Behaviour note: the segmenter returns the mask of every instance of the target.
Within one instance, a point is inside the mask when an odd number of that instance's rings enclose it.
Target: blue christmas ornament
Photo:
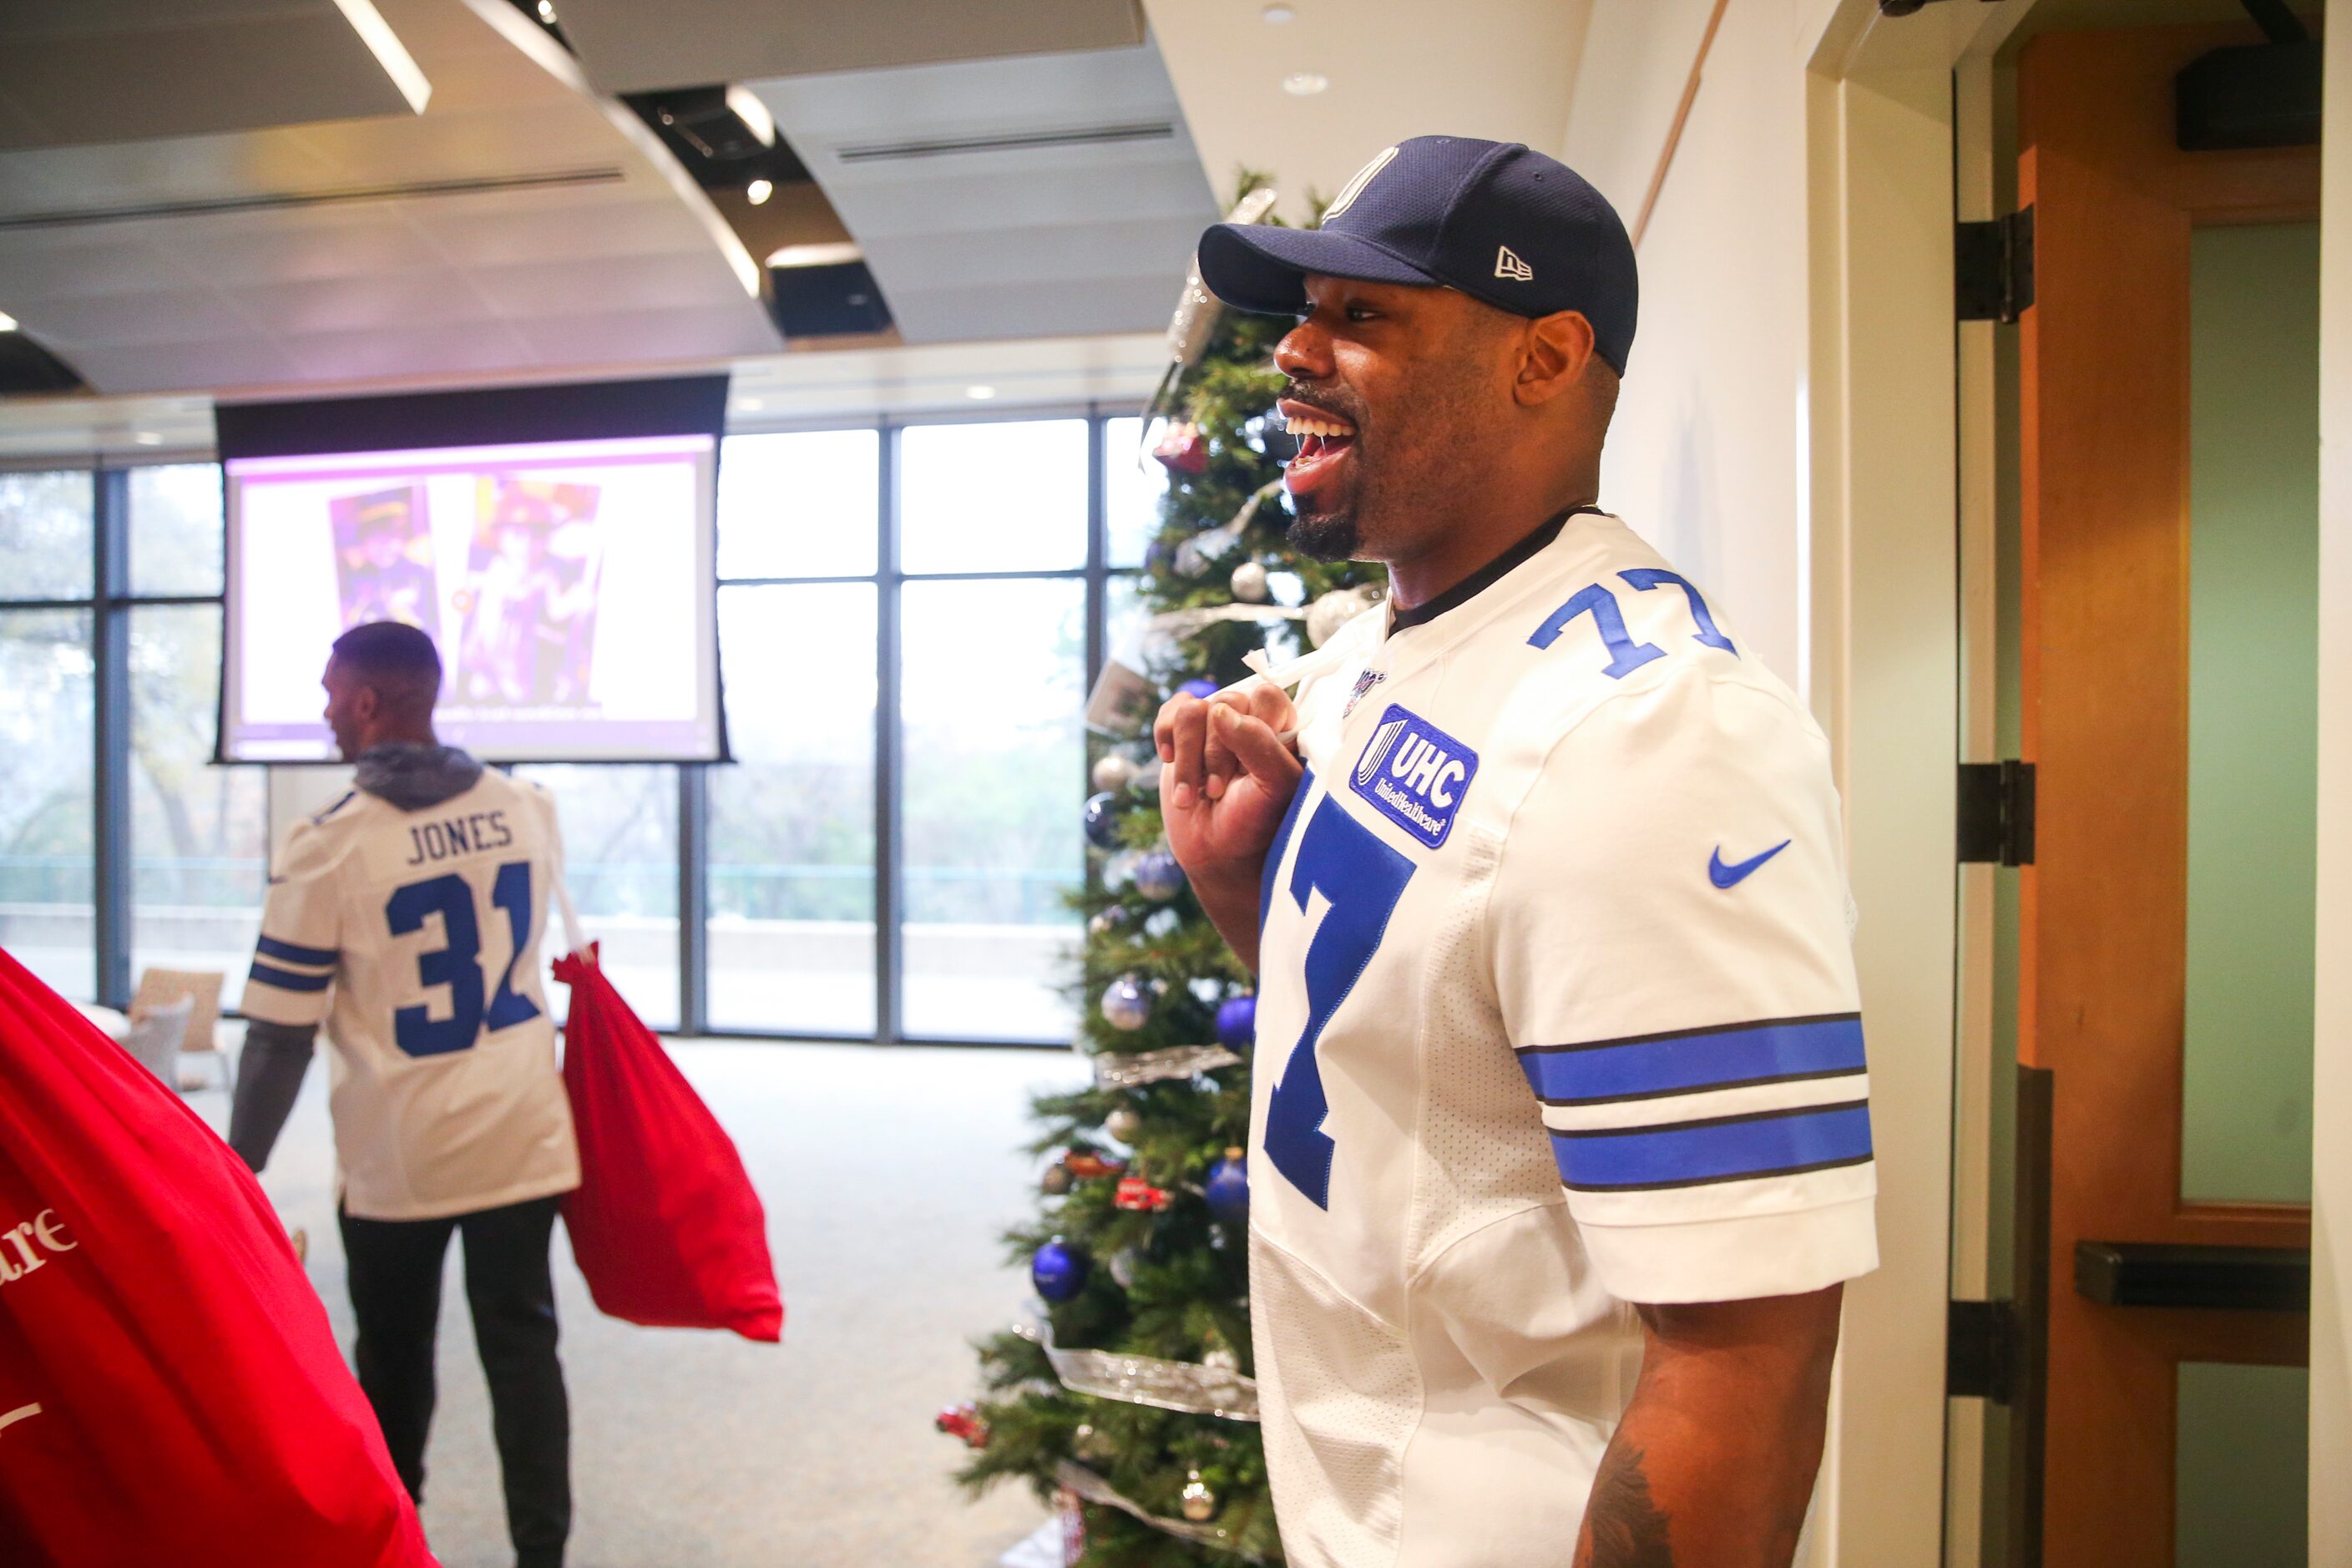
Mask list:
[[[1074,1299],[1085,1287],[1089,1269],[1088,1258],[1082,1250],[1069,1247],[1058,1237],[1041,1246],[1033,1256],[1032,1280],[1038,1294],[1049,1302],[1063,1303]]]
[[[1102,1015],[1114,1027],[1126,1031],[1139,1029],[1149,1021],[1152,999],[1151,993],[1137,977],[1130,975],[1115,980],[1106,990],[1099,1004]]]
[[[1155,850],[1144,856],[1135,868],[1133,874],[1136,887],[1146,898],[1160,901],[1173,900],[1186,886],[1185,875],[1175,857],[1168,850]]]
[[[1178,689],[1179,694],[1204,700],[1217,692],[1221,689],[1215,681],[1203,677],[1193,679],[1183,683]]]
[[[1108,849],[1115,847],[1118,842],[1117,798],[1112,793],[1107,791],[1091,795],[1086,802],[1084,809],[1084,827],[1088,841],[1097,848]]]
[[[1249,1189],[1245,1159],[1242,1151],[1235,1147],[1211,1166],[1204,1185],[1205,1200],[1213,1216],[1222,1223],[1237,1226],[1246,1221],[1249,1201]]]
[[[1227,999],[1219,1005],[1216,1015],[1215,1025],[1218,1041],[1228,1049],[1239,1052],[1247,1051],[1254,1041],[1255,1021],[1255,995],[1244,994]]]

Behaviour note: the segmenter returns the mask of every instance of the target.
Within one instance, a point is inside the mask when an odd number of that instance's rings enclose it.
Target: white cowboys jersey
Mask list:
[[[1570,1555],[1597,1462],[1633,1390],[1642,1343],[1633,1306],[1811,1292],[1874,1268],[1874,1174],[1839,809],[1822,731],[1700,594],[1614,517],[1577,514],[1538,552],[1434,619],[1391,632],[1389,608],[1374,609],[1275,679],[1298,682],[1299,750],[1309,770],[1266,862],[1253,1121],[1252,1308],[1270,1470],[1288,1559],[1301,1568],[1553,1568]]]
[[[289,1026],[325,1021],[331,1047],[331,1099],[343,1205],[355,1217],[392,1220],[431,1218],[495,1207],[567,1191],[579,1184],[578,1155],[537,955],[550,889],[562,868],[562,852],[551,796],[541,787],[488,770],[473,787],[439,805],[411,812],[359,791],[291,833],[268,895],[257,952],[242,1005],[247,1016]]]

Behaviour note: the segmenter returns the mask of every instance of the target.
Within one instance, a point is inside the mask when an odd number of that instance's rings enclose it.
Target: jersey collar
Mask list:
[[[1606,515],[1596,506],[1588,505],[1570,508],[1547,520],[1497,556],[1447,590],[1406,611],[1390,607],[1387,626],[1388,636],[1425,625],[1469,602],[1550,544],[1559,535],[1570,517],[1580,514]]]

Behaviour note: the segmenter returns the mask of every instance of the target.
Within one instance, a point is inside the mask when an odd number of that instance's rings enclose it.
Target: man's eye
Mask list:
[[[1360,322],[1377,319],[1379,312],[1370,306],[1360,304],[1350,304],[1346,309],[1346,318],[1352,322]]]

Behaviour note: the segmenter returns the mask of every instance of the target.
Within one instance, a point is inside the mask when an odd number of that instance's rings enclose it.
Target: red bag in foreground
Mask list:
[[[576,1260],[599,1309],[610,1316],[649,1326],[730,1329],[753,1341],[779,1341],[784,1314],[765,1237],[764,1212],[734,1145],[663,1048],[606,979],[591,948],[557,960],[552,973],[572,987],[562,1068],[581,1153],[582,1184],[563,1199],[563,1214]]]
[[[264,1193],[231,1150],[158,1079],[3,951],[0,954],[0,1561],[82,1568],[280,1563],[316,1568],[433,1568],[416,1514],[393,1468],[372,1411],[336,1348],[326,1315]]]

